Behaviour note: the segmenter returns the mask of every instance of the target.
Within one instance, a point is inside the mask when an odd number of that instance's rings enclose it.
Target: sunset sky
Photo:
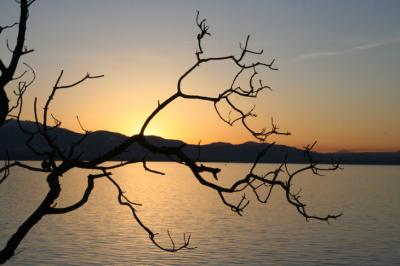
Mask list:
[[[274,91],[265,91],[255,103],[258,116],[251,124],[256,128],[269,127],[271,116],[282,130],[291,132],[293,136],[272,138],[282,144],[301,147],[317,140],[319,151],[353,150],[358,151],[400,151],[400,0],[355,1],[349,0],[316,1],[178,1],[88,0],[80,1],[38,0],[31,6],[26,44],[36,52],[22,58],[37,72],[36,82],[26,95],[23,119],[33,119],[32,104],[35,95],[42,107],[60,71],[64,70],[64,83],[70,83],[79,79],[88,72],[95,75],[104,74],[104,78],[86,81],[83,85],[57,93],[51,112],[63,122],[63,127],[78,131],[77,114],[86,129],[115,131],[128,135],[137,134],[145,119],[157,105],[158,100],[162,101],[175,92],[178,78],[197,61],[195,55],[197,29],[195,23],[196,9],[206,18],[212,35],[203,42],[206,55],[239,55],[239,44],[250,34],[250,49],[264,49],[263,60],[269,61],[275,58],[278,71],[269,71],[264,77],[265,83],[272,87]],[[219,141],[238,143],[254,140],[239,124],[233,128],[220,121],[211,104],[192,101],[177,101],[162,112],[148,129],[147,134],[159,135],[165,138],[181,139],[190,143],[207,143]],[[184,89],[215,96],[232,81],[231,66],[215,64],[203,67],[184,83]],[[19,16],[18,5],[12,0],[0,0],[0,25],[12,24]],[[1,57],[7,57],[6,38],[13,46],[15,31],[9,31],[0,35]],[[11,96],[13,87],[9,86],[6,92]]]

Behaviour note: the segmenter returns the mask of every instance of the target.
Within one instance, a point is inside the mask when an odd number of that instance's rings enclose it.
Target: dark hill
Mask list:
[[[228,143],[218,142],[216,143],[201,145],[188,145],[184,147],[184,151],[191,157],[200,161],[227,162],[253,162],[259,152],[269,144],[265,143],[248,142],[241,144],[235,145]],[[41,158],[28,149],[25,143],[28,137],[19,129],[15,120],[9,120],[5,125],[0,128],[0,158],[5,159],[7,150],[11,160],[34,160]],[[353,153],[348,151],[336,153],[313,153],[314,158],[323,162],[330,163],[332,159],[339,160],[345,164],[400,164],[400,152],[385,152]],[[88,159],[93,158],[109,150],[113,147],[125,141],[128,137],[122,134],[105,131],[96,131],[89,135],[76,151],[77,154],[82,154],[82,159]],[[280,145],[275,145],[269,151],[261,160],[262,162],[281,163],[287,154],[289,163],[305,163],[304,154],[302,150],[296,148]],[[170,160],[163,156],[151,154],[135,143],[124,153],[113,159],[120,160],[142,159],[145,155],[148,160],[161,161],[165,161]],[[61,149],[67,151],[71,143],[77,141],[82,135],[78,133],[62,128],[51,129],[51,135],[55,137],[55,141]],[[159,146],[181,146],[183,142],[176,140],[169,140],[154,136],[147,136],[148,141],[154,145]],[[42,137],[36,137],[31,141],[31,145],[42,151],[49,149],[45,141]],[[36,124],[29,121],[22,121],[23,127],[27,130],[32,130],[36,129]]]

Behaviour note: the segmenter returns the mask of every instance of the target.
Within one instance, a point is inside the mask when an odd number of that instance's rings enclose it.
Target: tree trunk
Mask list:
[[[4,89],[4,87],[0,87],[0,127],[3,125],[7,116],[9,107],[9,100]]]
[[[19,245],[28,233],[42,218],[44,216],[48,214],[51,207],[54,202],[58,197],[60,195],[61,189],[59,182],[59,177],[60,175],[53,172],[48,177],[48,181],[50,188],[48,193],[42,202],[39,206],[29,217],[17,230],[11,237],[8,241],[6,245],[0,252],[0,264],[3,264],[9,260],[15,253],[15,251]]]
[[[0,77],[0,128],[4,123],[8,114],[9,104],[9,100],[5,91],[5,88],[8,83],[13,80],[13,77],[18,65],[19,60],[22,55],[29,52],[24,47],[26,29],[26,25],[28,17],[28,9],[29,5],[27,0],[20,0],[20,19],[18,25],[18,34],[15,47],[12,53],[12,56],[9,64],[7,67],[3,65],[1,71],[2,73]]]

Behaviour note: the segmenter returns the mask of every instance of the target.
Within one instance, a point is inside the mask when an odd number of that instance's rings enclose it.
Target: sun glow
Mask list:
[[[266,73],[265,84],[272,86],[273,92],[262,93],[255,103],[258,116],[251,122],[255,129],[269,128],[271,116],[283,131],[290,131],[293,136],[268,139],[286,145],[300,147],[318,141],[317,149],[327,151],[346,149],[353,150],[399,150],[400,124],[395,122],[399,113],[398,64],[399,45],[393,38],[398,32],[397,13],[389,15],[395,8],[387,8],[388,15],[382,18],[367,16],[363,12],[347,17],[346,31],[356,33],[349,36],[335,36],[335,42],[330,43],[333,47],[327,47],[325,34],[331,31],[330,23],[319,23],[332,16],[318,16],[303,13],[309,9],[291,10],[300,17],[314,19],[316,27],[308,27],[305,22],[278,17],[280,28],[270,23],[270,16],[258,16],[261,20],[248,20],[244,23],[234,23],[238,27],[234,29],[230,25],[231,15],[213,17],[212,13],[204,12],[211,23],[212,36],[204,43],[205,54],[219,56],[240,53],[238,44],[251,29],[255,32],[250,41],[251,49],[265,49],[266,60],[276,57],[276,66],[279,70]],[[92,131],[105,130],[121,133],[128,136],[138,134],[145,120],[157,106],[158,101],[162,102],[176,91],[177,79],[195,63],[196,35],[192,6],[187,4],[187,12],[180,12],[179,16],[165,12],[150,23],[135,28],[131,28],[133,17],[139,21],[146,21],[146,15],[130,4],[114,3],[103,10],[113,10],[121,6],[120,12],[128,12],[111,23],[100,14],[88,20],[68,1],[61,3],[70,8],[59,8],[60,3],[51,1],[45,6],[54,12],[41,13],[41,7],[31,13],[29,28],[29,46],[35,49],[35,53],[27,55],[26,59],[37,71],[37,77],[24,102],[24,119],[33,120],[33,97],[38,97],[38,109],[40,113],[60,70],[64,69],[63,81],[67,84],[78,79],[88,71],[94,75],[105,74],[104,78],[84,82],[77,87],[57,92],[50,112],[62,122],[62,127],[82,132],[76,120],[77,114],[85,129]],[[241,125],[230,127],[218,118],[211,104],[177,100],[157,115],[146,130],[145,134],[183,140],[190,143],[205,143],[221,141],[236,143],[255,140]],[[182,85],[184,92],[214,96],[229,85],[235,72],[229,64],[205,64],[186,78]],[[372,29],[364,32],[352,21],[355,17],[359,21],[383,23],[386,33]],[[257,3],[254,12],[273,12],[275,5]],[[0,8],[4,21],[13,21],[13,15],[6,12],[7,8]],[[48,14],[57,14],[57,18],[48,23]],[[337,10],[327,10],[321,5],[323,12],[333,12],[333,18]],[[281,34],[293,31],[307,34]],[[59,28],[66,29],[60,34]],[[90,11],[90,6],[82,3]],[[351,3],[348,8],[356,8]],[[169,21],[168,26],[161,21]],[[315,36],[310,39],[303,36]],[[2,5],[8,1],[0,1]]]

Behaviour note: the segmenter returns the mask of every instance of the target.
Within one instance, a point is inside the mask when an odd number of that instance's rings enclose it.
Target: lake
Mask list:
[[[286,200],[283,193],[276,189],[267,205],[258,203],[246,192],[251,201],[243,216],[238,216],[222,203],[217,193],[199,184],[186,168],[173,163],[156,162],[149,163],[149,167],[168,173],[164,176],[145,172],[141,166],[130,166],[114,171],[114,175],[130,199],[143,205],[137,209],[145,224],[157,232],[162,243],[169,245],[168,229],[177,244],[181,243],[184,232],[191,234],[191,246],[197,248],[173,253],[162,252],[152,244],[145,233],[132,218],[130,210],[117,202],[117,191],[107,179],[95,180],[95,187],[87,204],[77,211],[62,215],[47,216],[34,227],[18,249],[19,254],[10,260],[6,265],[400,265],[400,166],[369,166],[345,165],[343,170],[331,172],[324,176],[301,175],[294,181],[308,207],[311,214],[344,213],[342,217],[329,223],[317,221],[306,221]],[[46,192],[47,186],[44,175],[14,168],[11,176],[0,186],[0,244],[3,248],[7,239],[40,202]],[[59,207],[76,202],[85,188],[87,171],[76,170],[62,178],[63,197],[56,203]],[[232,164],[214,163],[210,165],[221,167],[225,172],[220,182],[227,184],[250,169],[251,164]],[[261,173],[276,166],[271,164],[261,164],[256,172]],[[289,165],[294,169],[302,165]]]

